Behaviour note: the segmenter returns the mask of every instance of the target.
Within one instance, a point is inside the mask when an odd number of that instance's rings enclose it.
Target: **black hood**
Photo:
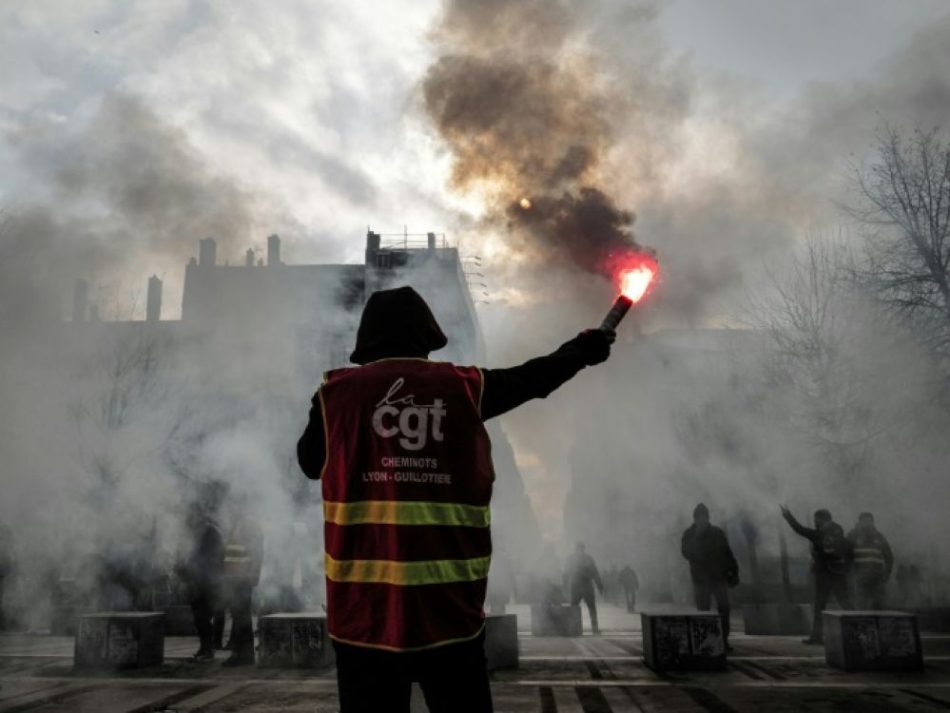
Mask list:
[[[350,356],[351,362],[362,365],[382,358],[406,356],[426,356],[431,352],[443,348],[448,341],[426,302],[412,287],[404,287],[374,292],[369,298],[363,311],[357,334],[355,349]]]

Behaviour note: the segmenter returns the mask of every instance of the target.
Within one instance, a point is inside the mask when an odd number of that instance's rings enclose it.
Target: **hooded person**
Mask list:
[[[681,542],[681,553],[689,563],[691,579],[693,584],[696,607],[701,611],[709,611],[714,597],[722,623],[724,643],[727,651],[732,651],[729,642],[731,608],[728,593],[729,588],[739,584],[738,564],[723,529],[710,524],[710,514],[706,504],[700,503],[693,509],[693,523],[683,534]]]
[[[544,398],[583,369],[607,360],[614,333],[588,329],[550,354],[509,369],[484,369],[428,360],[429,354],[444,347],[448,340],[425,301],[410,286],[372,293],[364,308],[351,361],[360,366],[329,371],[313,399],[309,423],[298,444],[298,462],[308,478],[321,480],[324,504],[328,630],[335,646],[341,712],[409,711],[411,682],[418,681],[430,711],[480,712],[493,710],[484,651],[484,604],[491,553],[489,510],[494,477],[490,440],[483,423],[535,398]]]

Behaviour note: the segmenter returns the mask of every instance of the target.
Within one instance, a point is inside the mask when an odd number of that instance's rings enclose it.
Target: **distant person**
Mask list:
[[[493,557],[488,577],[486,603],[490,614],[498,616],[505,614],[508,604],[516,593],[516,579],[514,570],[508,557],[496,552]]]
[[[919,567],[915,564],[911,564],[908,569],[908,581],[909,589],[914,606],[930,605],[929,597],[925,595],[923,584],[923,578]]]
[[[639,585],[639,580],[636,572],[631,566],[625,565],[620,571],[618,575],[619,585],[623,592],[627,611],[630,613],[634,613],[636,609],[636,602]]]
[[[418,682],[431,712],[491,712],[492,704],[484,650],[484,602],[492,548],[489,521],[494,474],[490,440],[483,423],[535,398],[544,398],[586,367],[607,360],[615,334],[598,330],[585,331],[550,354],[509,369],[483,369],[427,359],[449,342],[423,298],[409,286],[372,293],[364,308],[350,360],[360,366],[329,371],[313,400],[309,423],[298,444],[298,461],[305,475],[322,481],[325,533],[328,627],[336,653],[339,696],[342,712],[383,711],[398,713],[409,710],[412,682]]]
[[[188,584],[190,603],[200,642],[199,648],[193,658],[196,661],[211,661],[214,657],[213,626],[213,613],[217,607],[221,592],[221,581],[224,558],[224,540],[214,512],[195,503],[189,514],[187,524],[192,540],[192,547],[184,567],[183,575]]]
[[[586,604],[590,617],[592,633],[597,636],[600,632],[594,587],[595,583],[601,595],[604,596],[604,585],[594,559],[586,552],[586,548],[583,542],[578,542],[574,552],[569,558],[566,565],[566,575],[568,579],[571,605],[576,607],[582,600]]]
[[[6,525],[0,525],[0,631],[5,630],[10,624],[5,605],[5,599],[7,591],[14,577],[16,561],[14,550],[14,543],[12,533]]]
[[[853,548],[853,574],[855,585],[855,602],[858,609],[875,610],[884,609],[885,587],[893,571],[894,560],[891,548],[886,538],[876,529],[873,514],[866,512],[860,515],[856,526],[847,536]]]
[[[902,607],[911,609],[919,607],[923,604],[923,598],[922,584],[919,570],[916,565],[910,565],[902,564],[897,567],[895,579],[900,592]]]
[[[558,605],[563,604],[564,600],[562,569],[554,548],[552,544],[545,544],[539,557],[532,570],[533,592],[532,602],[545,605]]]
[[[726,652],[732,650],[729,640],[731,628],[731,610],[728,589],[739,583],[739,568],[725,533],[722,529],[710,524],[710,514],[706,505],[700,503],[693,509],[693,524],[683,532],[680,551],[689,564],[696,608],[701,611],[710,611],[713,596],[721,619]]]
[[[253,589],[259,584],[262,563],[263,537],[260,527],[251,515],[245,498],[236,503],[230,530],[226,540],[222,570],[222,588],[225,593],[225,600],[232,617],[232,628],[230,645],[231,655],[222,665],[230,666],[253,665],[255,661],[252,610]]]
[[[810,644],[823,644],[823,627],[822,614],[832,595],[843,610],[853,609],[849,586],[848,577],[852,561],[852,547],[840,525],[834,522],[831,513],[825,509],[819,509],[814,514],[814,528],[805,527],[798,522],[787,507],[781,506],[782,515],[794,531],[811,542],[812,568],[814,579],[813,627],[811,635],[803,642]]]

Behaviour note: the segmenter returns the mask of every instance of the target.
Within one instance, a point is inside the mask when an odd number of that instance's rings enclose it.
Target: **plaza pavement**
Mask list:
[[[803,645],[797,637],[744,636],[739,621],[727,672],[695,674],[656,674],[643,665],[639,618],[613,606],[602,608],[603,635],[574,638],[530,637],[527,607],[511,608],[519,615],[521,666],[519,670],[496,672],[492,678],[496,710],[500,713],[607,713],[634,712],[763,713],[854,711],[864,713],[950,710],[950,635],[922,634],[926,670],[920,673],[846,673],[826,666],[822,648]],[[197,664],[187,661],[198,645],[193,637],[167,637],[164,664],[155,668],[96,676],[73,674],[71,638],[26,634],[0,634],[0,713],[238,713],[323,713],[337,710],[334,671],[285,671],[253,668],[223,669],[223,654],[213,663]],[[419,696],[414,694],[413,710],[426,711]]]

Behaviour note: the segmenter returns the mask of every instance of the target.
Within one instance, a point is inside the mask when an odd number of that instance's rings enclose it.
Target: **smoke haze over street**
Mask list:
[[[55,354],[45,326],[68,319],[76,278],[87,279],[102,319],[142,319],[146,277],[156,273],[165,282],[166,318],[177,319],[185,265],[202,237],[216,238],[219,264],[264,256],[266,235],[280,233],[288,263],[360,263],[365,230],[444,232],[466,258],[478,256],[478,312],[490,366],[510,365],[551,350],[583,328],[596,326],[616,295],[610,261],[630,248],[657,250],[663,281],[621,329],[613,361],[602,372],[503,419],[541,534],[566,552],[578,537],[608,563],[633,559],[649,573],[669,569],[657,547],[685,524],[695,503],[705,499],[717,517],[753,520],[773,552],[779,499],[805,513],[826,505],[846,522],[872,508],[906,554],[939,569],[950,564],[932,543],[950,533],[943,511],[948,501],[946,366],[909,324],[882,307],[868,291],[800,271],[818,253],[820,266],[845,271],[864,258],[867,231],[846,208],[860,204],[855,173],[875,161],[882,131],[950,130],[950,12],[942,2],[787,4],[778,21],[753,0],[726,1],[714,18],[704,2],[510,0],[347,3],[259,0],[238,3],[97,0],[83,3],[7,2],[0,11],[0,344],[0,442],[4,462],[0,516],[35,557],[73,541],[148,529],[150,509],[180,520],[182,470],[193,487],[226,474],[275,520],[294,518],[293,444],[317,384],[285,384],[274,374],[270,351],[237,353],[211,338],[162,360],[146,381],[123,382],[117,361],[152,358],[138,342]],[[259,334],[278,322],[292,334],[309,316],[337,326],[354,315],[335,291],[283,318],[254,313],[242,327]],[[827,292],[810,343],[774,340],[794,330],[784,296],[818,286]],[[210,356],[248,399],[239,403],[204,392],[196,359]],[[118,388],[142,410],[117,424],[98,411],[104,392]],[[95,514],[107,505],[124,515],[98,533]],[[256,399],[277,394],[285,401],[273,412],[256,411]],[[104,471],[120,483],[106,499],[96,488]],[[156,451],[156,433],[176,455]]]

